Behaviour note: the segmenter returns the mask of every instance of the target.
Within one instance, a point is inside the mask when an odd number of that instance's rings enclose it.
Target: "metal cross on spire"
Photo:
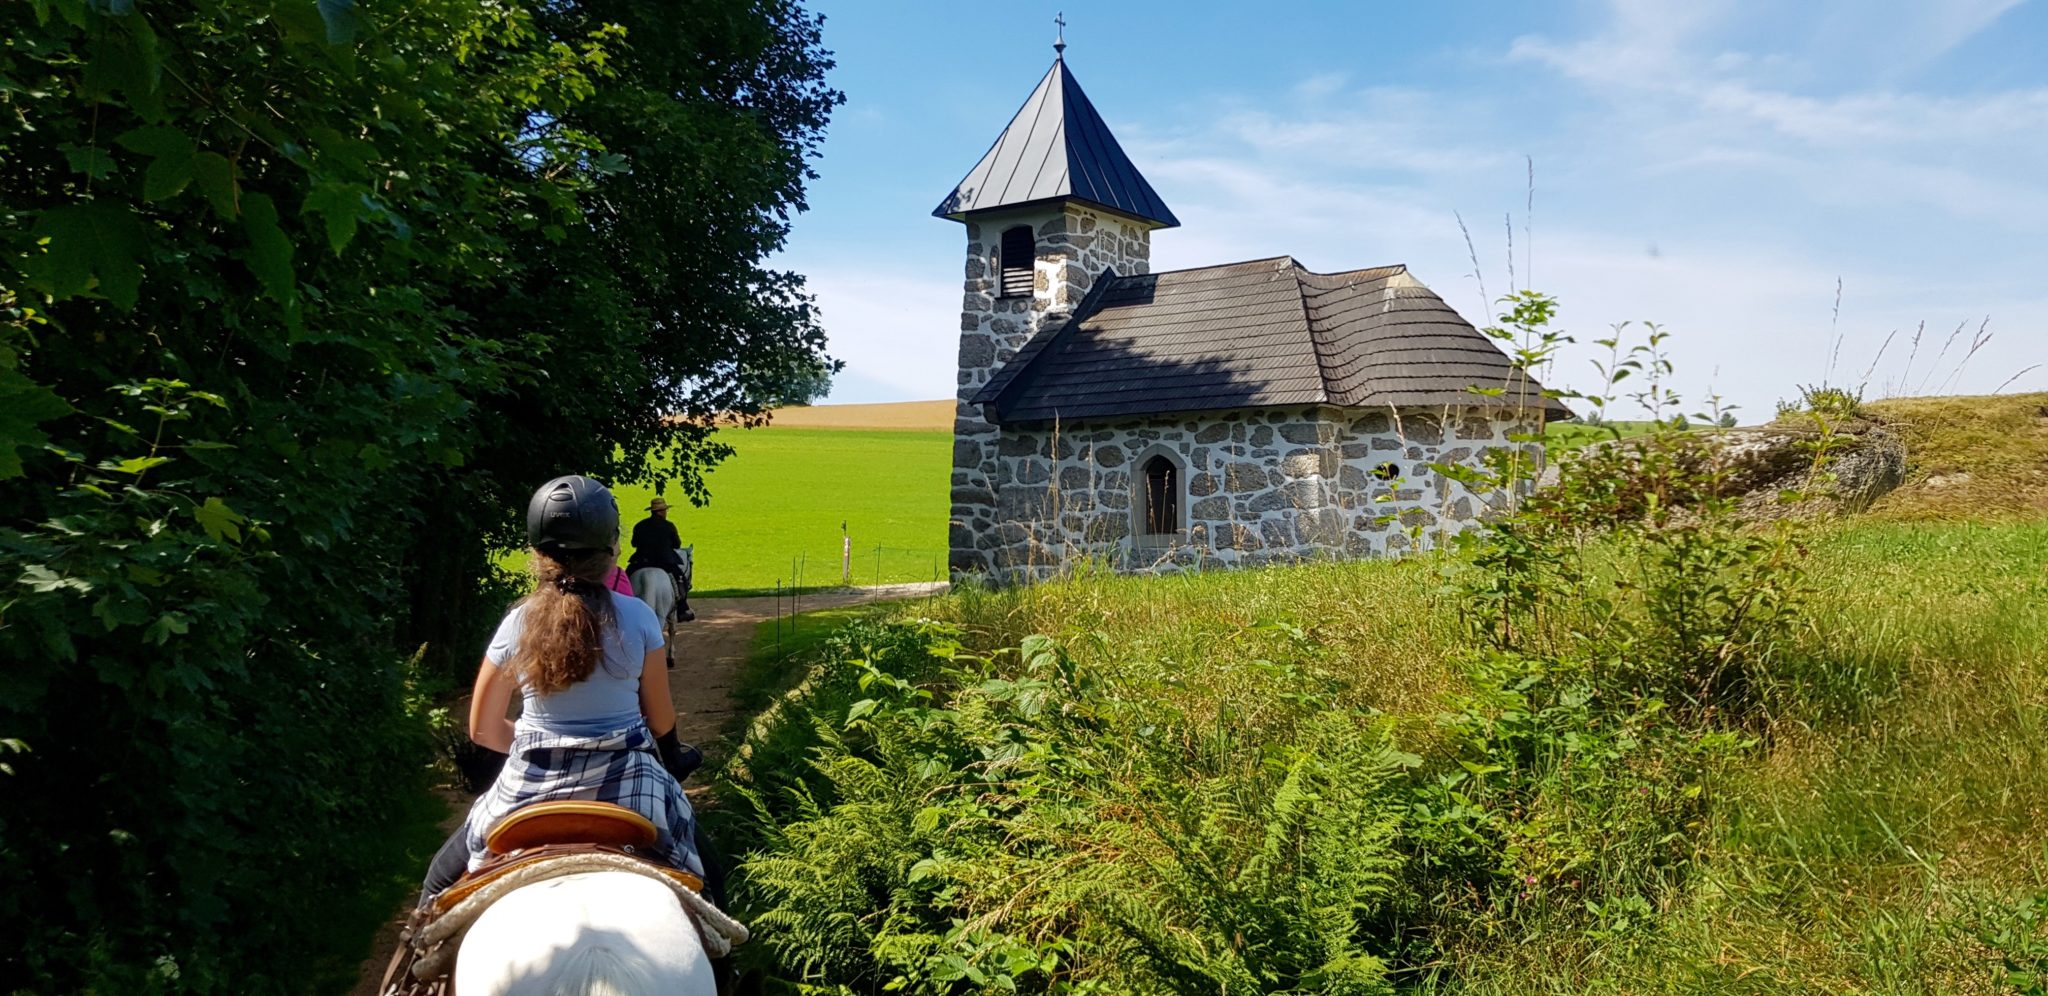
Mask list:
[[[1056,14],[1055,20],[1056,30],[1056,40],[1054,46],[1057,57],[1063,58],[1063,53],[1066,46],[1064,40],[1063,31],[1065,23],[1062,10]]]

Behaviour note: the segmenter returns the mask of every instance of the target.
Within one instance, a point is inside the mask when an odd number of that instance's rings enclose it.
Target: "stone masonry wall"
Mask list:
[[[1079,559],[1093,558],[1121,570],[1164,570],[1391,554],[1432,545],[1476,520],[1501,498],[1477,495],[1426,466],[1433,462],[1476,464],[1484,449],[1511,444],[1508,435],[1524,427],[1478,409],[1371,411],[1291,407],[1085,425],[999,429],[994,476],[994,524],[954,538],[973,544],[974,559],[999,578],[1044,577]],[[1137,467],[1158,452],[1177,461],[1185,530],[1173,537],[1136,536]]]
[[[959,368],[949,532],[953,571],[991,571],[995,566],[986,540],[998,524],[996,485],[1000,433],[969,400],[1045,323],[1063,321],[1107,268],[1121,275],[1149,273],[1149,229],[1133,221],[1071,203],[979,214],[968,223],[959,347]],[[1035,233],[1034,290],[1029,297],[999,298],[998,275],[991,266],[1002,232],[1018,224],[1030,225]]]

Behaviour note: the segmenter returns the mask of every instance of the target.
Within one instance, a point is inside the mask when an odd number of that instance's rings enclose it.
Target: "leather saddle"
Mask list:
[[[658,839],[655,824],[634,810],[611,803],[581,800],[555,800],[524,805],[499,820],[486,834],[485,841],[491,856],[433,900],[433,913],[444,913],[484,886],[512,870],[565,854],[592,851],[616,853],[638,858],[694,891],[702,891],[702,881],[695,875],[654,860],[643,852]]]

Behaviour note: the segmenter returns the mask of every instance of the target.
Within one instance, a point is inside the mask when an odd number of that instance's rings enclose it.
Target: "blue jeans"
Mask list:
[[[436,896],[457,882],[467,870],[468,850],[466,840],[466,825],[458,825],[454,832],[433,856],[421,889],[419,904],[423,908]]]

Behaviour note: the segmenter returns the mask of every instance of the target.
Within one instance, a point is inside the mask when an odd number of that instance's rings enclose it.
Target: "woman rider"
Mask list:
[[[478,671],[469,711],[469,735],[479,746],[510,755],[492,788],[477,798],[464,824],[434,858],[422,888],[422,906],[486,857],[485,835],[498,820],[523,804],[554,799],[591,799],[623,805],[652,820],[658,832],[652,856],[704,877],[691,806],[669,768],[687,764],[690,750],[677,743],[660,622],[642,601],[606,588],[606,575],[615,562],[620,519],[615,499],[603,485],[582,476],[567,476],[545,483],[529,501],[528,532],[537,583],[535,591],[506,612]],[[515,688],[524,706],[516,724],[504,717]]]

